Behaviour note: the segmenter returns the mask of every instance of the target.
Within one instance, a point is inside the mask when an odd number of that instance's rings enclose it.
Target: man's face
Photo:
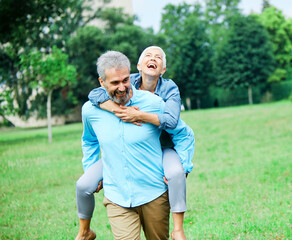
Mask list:
[[[160,50],[155,48],[151,48],[147,50],[140,64],[137,65],[138,70],[145,74],[152,76],[158,76],[166,71],[166,68],[163,68],[163,60],[162,55]]]
[[[101,86],[105,88],[106,89],[108,94],[112,99],[115,103],[123,105],[126,104],[131,97],[132,93],[131,89],[130,74],[129,70],[125,67],[126,68],[121,68],[117,69],[113,68],[105,71],[106,79],[104,82],[100,77],[99,79]]]

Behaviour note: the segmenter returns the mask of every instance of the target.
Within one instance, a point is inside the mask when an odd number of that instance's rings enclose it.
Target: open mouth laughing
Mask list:
[[[147,63],[147,67],[150,69],[157,69],[157,65],[153,63],[149,63],[148,65]]]

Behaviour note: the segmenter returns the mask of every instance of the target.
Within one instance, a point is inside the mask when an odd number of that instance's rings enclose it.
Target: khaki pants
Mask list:
[[[129,208],[125,208],[115,204],[106,198],[105,197],[103,202],[107,210],[108,217],[115,240],[140,240],[141,225],[142,226],[147,240],[167,240],[169,237],[169,212],[170,210],[168,198],[168,193],[166,192],[156,199],[146,204],[137,207]]]

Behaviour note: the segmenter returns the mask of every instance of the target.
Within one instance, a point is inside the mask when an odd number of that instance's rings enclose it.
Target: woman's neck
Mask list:
[[[150,91],[150,92],[154,93],[159,79],[159,76],[155,76],[143,75],[142,73],[142,80],[141,85],[139,89],[144,90]]]

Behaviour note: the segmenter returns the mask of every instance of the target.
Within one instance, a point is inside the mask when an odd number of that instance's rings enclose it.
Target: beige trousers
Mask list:
[[[167,240],[169,237],[169,215],[170,209],[168,197],[168,193],[166,192],[156,199],[146,204],[137,207],[129,208],[125,208],[115,204],[106,198],[105,197],[103,202],[107,210],[108,217],[115,240],[140,240],[141,226],[143,228],[145,236],[147,240]]]

